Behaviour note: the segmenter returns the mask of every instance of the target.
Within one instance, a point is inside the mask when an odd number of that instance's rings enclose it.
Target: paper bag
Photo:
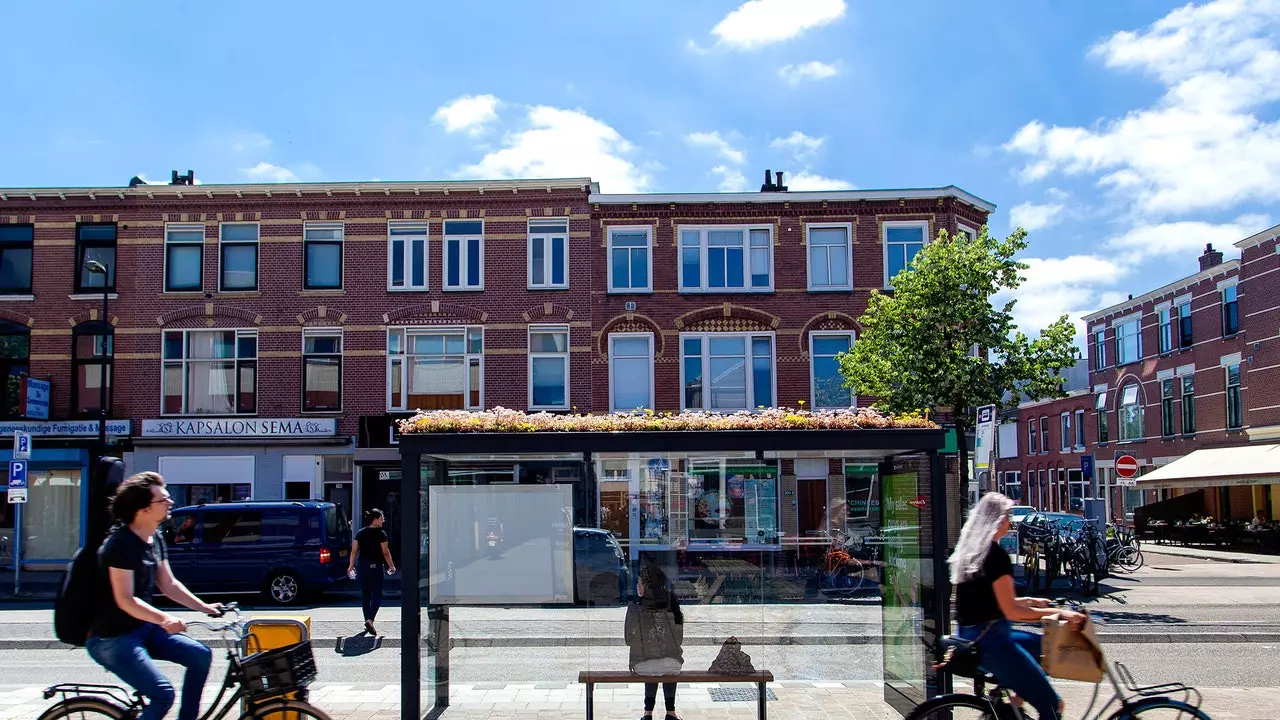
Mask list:
[[[1041,664],[1046,673],[1053,678],[1095,683],[1101,682],[1105,675],[1105,658],[1097,639],[1094,624],[1087,618],[1078,631],[1056,614],[1042,618],[1043,635],[1041,653]]]

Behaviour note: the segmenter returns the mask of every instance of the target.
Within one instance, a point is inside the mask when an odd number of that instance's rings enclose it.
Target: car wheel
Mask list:
[[[298,601],[302,595],[302,585],[297,575],[289,571],[280,571],[272,574],[267,583],[265,593],[270,602],[280,605],[289,605]]]

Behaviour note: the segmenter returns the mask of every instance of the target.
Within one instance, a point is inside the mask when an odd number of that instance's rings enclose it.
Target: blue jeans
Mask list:
[[[175,693],[173,686],[158,670],[153,660],[162,660],[184,666],[186,670],[184,678],[178,720],[196,720],[202,693],[210,668],[212,653],[208,647],[184,635],[168,633],[158,625],[145,622],[142,627],[124,635],[112,637],[88,637],[85,648],[94,660],[146,697],[150,701],[138,720],[162,720],[174,703]]]
[[[368,622],[374,621],[381,606],[384,581],[385,566],[380,563],[368,563],[360,562],[357,568],[357,574],[360,582],[362,597],[362,607],[364,620]]]
[[[1058,706],[1060,699],[1039,663],[1041,636],[1033,633],[1014,629],[1009,620],[999,620],[986,624],[958,627],[958,633],[961,638],[972,641],[982,636],[977,641],[980,652],[980,665],[983,670],[995,676],[1004,687],[1012,691],[1037,710],[1040,720],[1059,720]]]

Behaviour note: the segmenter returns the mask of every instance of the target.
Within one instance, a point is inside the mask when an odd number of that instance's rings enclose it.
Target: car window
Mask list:
[[[292,544],[297,542],[300,528],[303,518],[303,513],[299,511],[286,509],[265,511],[262,515],[262,523],[260,531],[262,542],[276,544]]]
[[[174,546],[189,545],[194,541],[195,527],[195,516],[190,513],[176,513],[161,528],[163,537],[167,545]]]
[[[324,513],[326,525],[326,534],[330,543],[338,542],[346,536],[349,531],[349,526],[345,515],[339,511],[337,506],[325,508]]]
[[[211,512],[205,511],[202,524],[202,544],[207,545],[230,544],[242,544],[258,542],[261,538],[262,511],[223,511]]]

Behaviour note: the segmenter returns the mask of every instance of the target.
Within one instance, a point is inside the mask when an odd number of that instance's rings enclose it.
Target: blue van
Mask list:
[[[303,597],[347,584],[346,573],[353,533],[343,513],[332,502],[314,501],[250,501],[189,506],[174,510],[161,530],[168,546],[170,563],[176,577],[196,594],[241,593],[262,592],[271,603],[289,605]]]

